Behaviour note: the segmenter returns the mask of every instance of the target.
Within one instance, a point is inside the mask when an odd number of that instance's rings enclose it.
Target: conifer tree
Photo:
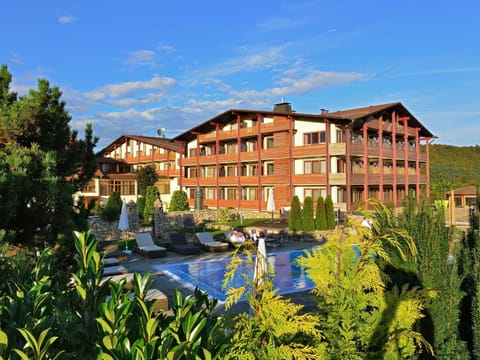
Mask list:
[[[393,228],[385,235],[378,235],[371,231],[351,223],[347,225],[356,227],[356,232],[337,233],[320,249],[314,249],[298,260],[298,264],[305,267],[307,274],[315,283],[314,293],[325,317],[319,323],[319,328],[325,338],[326,346],[322,359],[401,359],[414,358],[422,346],[430,352],[432,348],[414,328],[417,321],[422,318],[424,305],[434,296],[436,292],[403,286],[387,290],[386,278],[378,264],[377,260],[390,261],[384,249],[384,243],[398,250],[399,257],[408,254],[414,256],[415,247],[407,233]]]
[[[327,222],[327,230],[331,230],[335,229],[336,225],[334,209],[333,203],[332,199],[330,195],[328,195],[325,200],[325,207]]]
[[[316,229],[319,230],[327,230],[327,220],[325,208],[325,202],[322,196],[319,196],[317,200],[316,209],[316,215],[315,219],[316,223]]]
[[[289,221],[289,230],[292,231],[299,231],[303,230],[302,221],[301,208],[299,199],[297,195],[294,195],[291,202],[291,209]]]
[[[403,211],[396,219],[397,226],[408,232],[413,239],[418,252],[416,258],[409,259],[407,263],[395,264],[396,270],[392,271],[391,276],[399,282],[404,282],[405,273],[409,274],[410,284],[421,284],[422,288],[436,290],[439,295],[426,306],[427,317],[422,321],[421,330],[427,340],[431,342],[437,358],[442,359],[463,359],[468,358],[466,344],[461,338],[459,332],[461,304],[464,297],[461,287],[464,274],[458,272],[463,268],[457,265],[457,261],[464,263],[460,257],[462,253],[461,242],[455,241],[455,228],[445,226],[445,212],[440,208],[435,210],[427,204],[417,205],[412,202],[407,202]],[[388,232],[388,226],[382,226],[383,230]],[[383,216],[380,220],[385,221]],[[450,304],[446,308],[445,304]]]
[[[160,198],[160,193],[157,187],[153,186],[148,186],[146,190],[145,204],[144,211],[144,219],[147,220],[151,220],[152,217],[154,213],[154,204],[156,200]]]
[[[72,195],[79,190],[91,179],[96,168],[96,161],[93,149],[99,139],[94,138],[91,125],[86,125],[84,141],[77,138],[77,132],[72,130],[69,125],[71,118],[61,98],[62,93],[58,87],[50,87],[49,81],[42,79],[38,80],[37,88],[26,95],[19,97],[9,89],[12,76],[4,64],[0,69],[0,196],[0,228],[5,230],[21,243],[30,243],[37,238],[42,245],[55,243],[60,233],[70,235],[73,226],[81,225],[80,211],[76,211]]]
[[[302,212],[302,218],[303,230],[306,231],[310,232],[315,230],[315,224],[313,214],[313,201],[311,197],[310,196],[306,196],[304,200],[304,204]]]

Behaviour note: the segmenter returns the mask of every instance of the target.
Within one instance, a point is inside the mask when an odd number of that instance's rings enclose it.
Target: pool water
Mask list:
[[[183,263],[159,265],[154,270],[161,271],[193,289],[197,287],[201,290],[208,293],[208,295],[221,301],[226,301],[226,289],[222,289],[222,285],[227,267],[231,260],[230,258]],[[277,289],[279,294],[285,294],[313,289],[314,283],[309,279],[304,270],[295,263],[295,259],[305,254],[305,251],[291,251],[289,252],[268,253],[267,257],[270,269],[274,269],[274,274],[272,277],[274,288]],[[245,260],[237,271],[233,280],[228,284],[228,288],[237,288],[245,285],[245,280],[242,274],[246,273],[251,280],[254,272],[253,266],[248,267]]]

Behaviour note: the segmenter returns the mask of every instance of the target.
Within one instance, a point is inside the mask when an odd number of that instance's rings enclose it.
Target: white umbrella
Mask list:
[[[118,229],[122,231],[126,231],[129,230],[129,225],[128,212],[127,210],[125,200],[124,202],[123,200],[121,213],[118,226]],[[128,252],[128,242],[126,242],[126,252]]]
[[[274,190],[273,188],[269,188],[268,196],[267,201],[267,211],[268,211],[272,213],[272,221],[273,219],[273,214],[275,210],[274,194]]]
[[[256,287],[263,285],[267,279],[268,275],[268,267],[266,247],[265,243],[265,239],[262,237],[258,239],[257,253],[256,256],[255,264],[254,279],[254,283]]]

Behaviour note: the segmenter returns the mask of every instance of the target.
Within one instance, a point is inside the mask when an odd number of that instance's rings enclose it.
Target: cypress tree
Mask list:
[[[144,212],[144,219],[149,221],[152,217],[154,213],[154,204],[156,200],[160,198],[160,193],[158,189],[154,186],[148,186],[146,190],[146,194]]]
[[[310,196],[306,196],[304,200],[304,204],[303,208],[302,215],[303,230],[306,231],[310,232],[315,230],[315,223],[313,215],[313,200]]]
[[[316,211],[316,215],[315,219],[316,223],[316,229],[319,230],[327,230],[327,221],[325,207],[325,202],[322,196],[319,196],[317,200]]]
[[[289,223],[289,230],[292,231],[299,231],[303,229],[302,224],[302,219],[300,203],[299,199],[297,195],[294,195],[291,202],[291,209]]]
[[[175,190],[172,195],[169,207],[169,211],[186,211],[190,210],[190,208],[188,202],[188,198],[187,193],[181,190]]]
[[[327,229],[332,230],[334,230],[336,226],[335,216],[333,202],[331,196],[327,196],[325,200],[325,208],[327,223]]]

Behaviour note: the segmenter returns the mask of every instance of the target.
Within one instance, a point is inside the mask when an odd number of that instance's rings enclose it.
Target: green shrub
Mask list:
[[[333,203],[331,196],[327,196],[325,200],[325,208],[327,223],[327,229],[331,230],[335,229],[336,225],[335,215]]]
[[[158,189],[154,186],[148,186],[146,192],[145,204],[144,208],[144,212],[143,212],[145,221],[146,220],[150,220],[153,216],[154,212],[154,204],[156,200],[160,198],[160,193]]]
[[[302,214],[303,231],[308,231],[310,232],[315,230],[315,224],[313,214],[313,201],[311,197],[307,196],[304,200],[304,204]]]
[[[100,214],[102,220],[110,222],[117,220],[118,220],[119,216],[119,213],[117,209],[113,207],[109,206],[108,206],[103,209],[102,210]]]
[[[146,201],[145,197],[139,197],[137,200],[136,204],[137,206],[137,212],[140,219],[143,219],[144,217],[145,201]]]
[[[303,229],[302,222],[302,217],[300,203],[299,199],[297,195],[296,195],[292,197],[291,206],[291,210],[289,222],[289,230],[292,231],[300,231]]]
[[[327,230],[327,220],[325,208],[325,202],[322,196],[319,196],[317,200],[316,211],[316,218],[315,216],[316,228],[318,230]]]
[[[106,207],[111,207],[117,210],[118,212],[118,214],[119,216],[123,205],[121,197],[119,193],[114,191],[114,192],[111,193],[107,201]]]
[[[186,193],[187,192],[185,192],[181,190],[175,190],[172,195],[169,207],[169,211],[186,211],[190,210],[190,208],[187,199],[188,201],[188,197]]]

